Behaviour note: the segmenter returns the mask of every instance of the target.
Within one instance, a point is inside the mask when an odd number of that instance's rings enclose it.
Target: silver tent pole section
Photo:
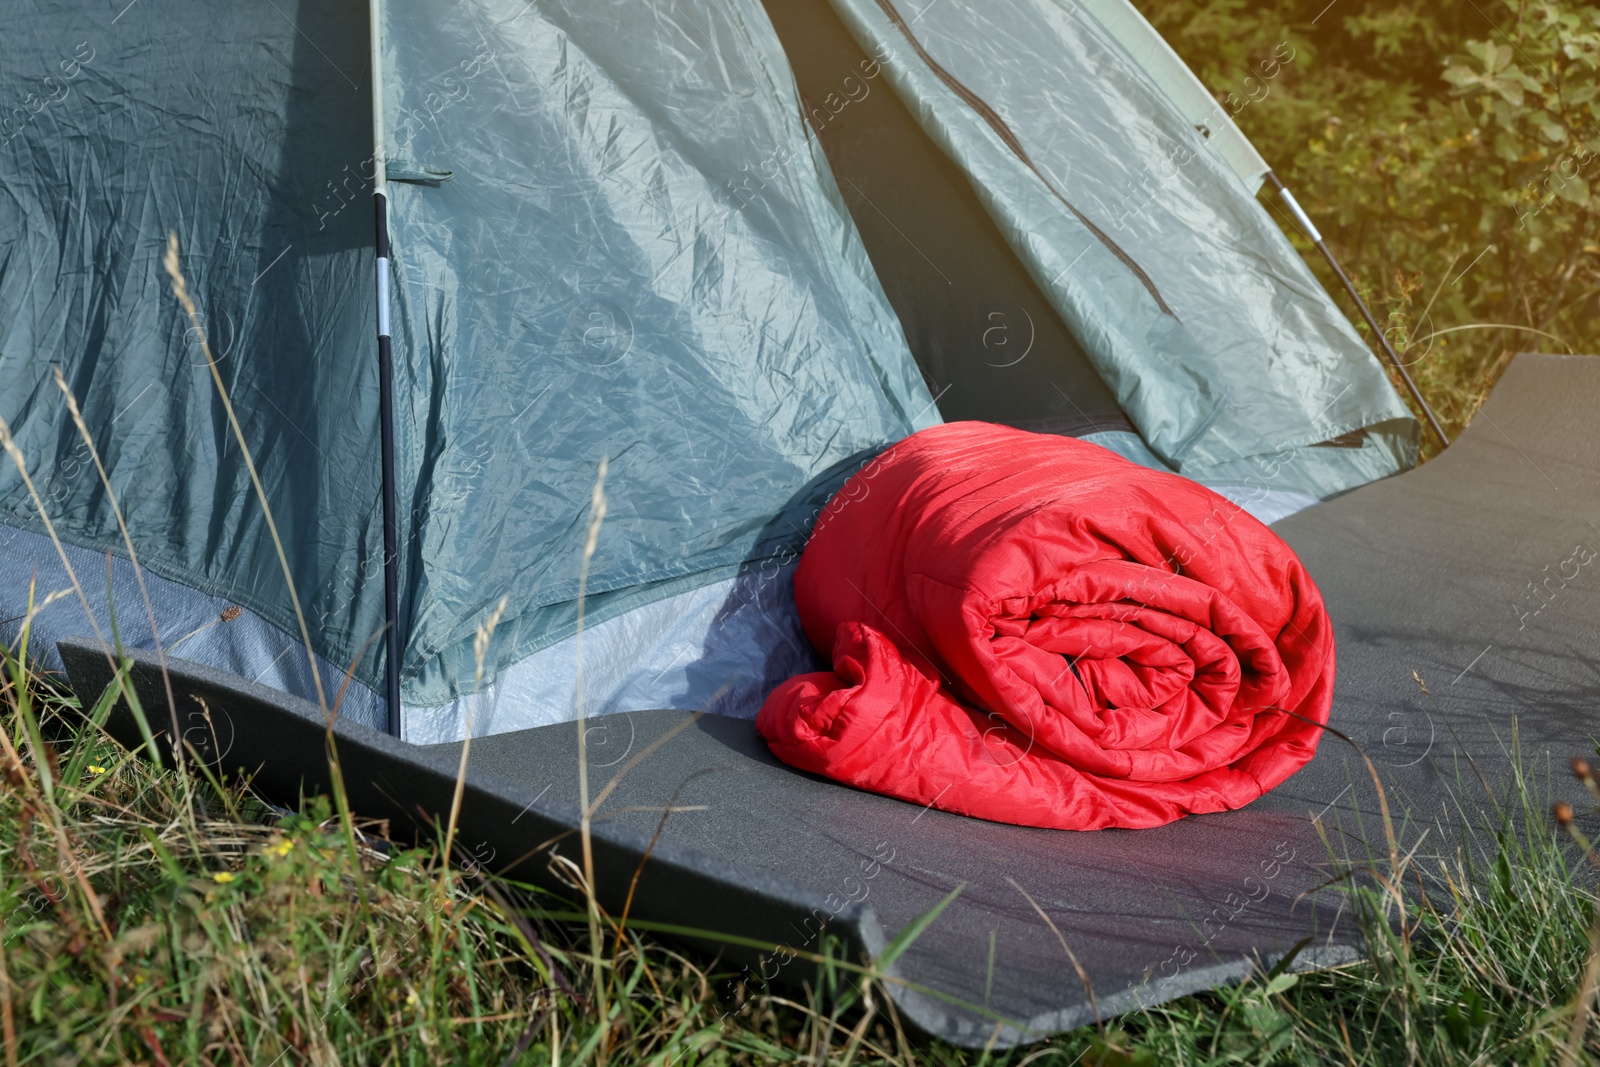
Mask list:
[[[369,0],[372,92],[377,332],[380,390],[380,422],[385,602],[385,690],[388,733],[401,737],[400,663],[401,645],[399,626],[398,538],[395,464],[393,373],[389,311],[390,293],[389,234],[387,220],[386,138],[383,104],[384,77],[382,73],[381,0]]]
[[[1441,443],[1448,446],[1450,441],[1438,419],[1358,291],[1323,239],[1320,233],[1289,190],[1273,171],[1268,170],[1264,178],[1275,190],[1295,220],[1323,257],[1357,307],[1389,361],[1401,378]]]

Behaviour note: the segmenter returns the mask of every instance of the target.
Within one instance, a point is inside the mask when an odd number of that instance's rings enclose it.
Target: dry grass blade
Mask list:
[[[603,971],[603,940],[600,909],[595,891],[592,834],[592,815],[589,797],[585,682],[584,677],[583,642],[587,583],[590,567],[606,512],[604,485],[608,468],[608,459],[602,456],[592,493],[590,514],[581,558],[576,611],[575,668],[577,747],[577,771],[579,780],[581,849],[583,864],[583,888],[587,908],[595,989],[601,1020],[607,1020],[609,1015]],[[599,1055],[602,1066],[606,1061],[610,1046],[609,1033],[601,1043]]]
[[[1012,876],[1006,875],[1006,881],[1021,894],[1057,938],[1082,983],[1091,1008],[1096,1027],[1104,1034],[1104,1025],[1088,974],[1068,944],[1064,936],[1054,922],[1032,896]]]
[[[1562,338],[1546,331],[1527,326],[1503,323],[1485,323],[1465,324],[1434,331],[1412,343],[1425,344],[1437,338],[1460,332],[1483,330],[1509,331],[1534,335],[1554,341],[1570,353],[1576,350]]]
[[[193,298],[189,294],[186,279],[181,270],[178,255],[178,239],[175,232],[169,234],[163,265],[170,278],[174,295],[182,307],[198,337],[220,401],[242,456],[271,537],[295,613],[319,705],[326,717],[328,708],[313,643],[280,534],[250,449],[222,378]]]
[[[57,532],[42,498],[28,471],[26,460],[14,439],[9,423],[0,416],[0,446],[12,460],[35,508],[83,609],[88,623],[102,647],[107,649],[108,664],[115,670],[108,643]],[[18,653],[25,656],[27,649],[24,643]]]
[[[463,797],[473,734],[473,722],[476,699],[480,698],[485,661],[489,645],[507,604],[507,599],[502,597],[486,621],[477,627],[474,640],[475,670],[475,700],[468,704],[463,741],[444,841],[443,850],[446,857],[451,855]]]
[[[65,399],[72,420],[89,453],[126,548],[151,630],[151,636],[160,666],[169,714],[170,741],[175,760],[181,762],[184,758],[176,702],[161,640],[159,623],[156,617],[135,546],[121,507],[97,447],[83,417],[76,397],[72,392],[59,367],[52,367],[55,382]],[[108,572],[110,567],[110,558],[108,553]],[[107,587],[111,585],[108,573]]]

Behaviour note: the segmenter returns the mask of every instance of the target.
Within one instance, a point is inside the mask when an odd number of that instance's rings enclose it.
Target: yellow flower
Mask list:
[[[408,991],[406,998],[406,1004],[409,1006],[414,1006],[421,1002],[414,991]]]
[[[266,851],[280,858],[287,856],[294,847],[294,842],[290,839],[283,839],[277,842],[266,845]]]
[[[235,875],[229,871],[215,872],[212,876],[213,881],[220,884],[230,883],[235,880]]]
[[[89,765],[88,770],[93,774],[98,775],[106,773],[106,768],[95,765]]]

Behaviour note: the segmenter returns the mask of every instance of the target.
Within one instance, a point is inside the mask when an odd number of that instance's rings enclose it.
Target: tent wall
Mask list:
[[[94,564],[80,582],[104,596],[107,552],[125,553],[106,494],[53,380],[58,366],[81,404],[143,564],[202,599],[243,606],[284,635],[299,633],[283,572],[193,328],[175,303],[161,262],[169,230],[180,236],[181,264],[261,476],[319,652],[342,670],[383,623],[375,462],[369,461],[375,430],[371,224],[361,171],[370,151],[365,12],[343,5],[183,0],[110,9],[41,0],[22,0],[0,16],[0,189],[0,413],[10,426],[57,534]],[[30,492],[8,457],[0,468],[0,534],[15,547],[14,529],[43,537],[46,526]],[[0,611],[11,637],[24,610],[34,552],[18,550],[7,557]],[[71,633],[91,630],[80,605],[58,602],[50,610]],[[116,600],[125,634],[147,626],[138,597]],[[376,661],[369,653],[359,667],[370,676]]]
[[[882,55],[887,77],[929,133],[968,174],[990,212],[1099,370],[1146,441],[1164,461],[1199,479],[1254,457],[1275,456],[1277,485],[1325,495],[1392,472],[1413,461],[1416,427],[1377,363],[1266,212],[1183,114],[1087,11],[1063,0],[1001,0],[981,6],[884,0],[832,0],[864,49]],[[1369,427],[1367,448],[1318,449],[1318,443]]]
[[[806,513],[822,499],[797,495],[821,473],[939,418],[820,157],[813,154],[781,48],[756,1],[534,6],[515,0],[465,0],[445,18],[422,0],[391,0],[383,24],[391,174],[451,171],[447,183],[391,185],[397,385],[399,481],[420,487],[403,512],[405,700],[432,705],[473,690],[475,629],[507,598],[490,651],[487,676],[573,633],[589,504],[601,458],[608,459],[607,514],[587,576],[586,618],[593,623],[669,594],[687,592],[803,542]]]
[[[567,638],[500,670],[492,686],[439,705],[405,707],[405,738],[420,744],[458,740],[469,734],[483,736],[575,720],[579,709],[579,666],[581,660],[582,712],[596,717],[663,706],[752,719],[769,693],[793,675],[823,668],[800,627],[792,596],[793,565],[779,559],[767,560],[738,576],[636,607],[585,629],[581,639]]]
[[[965,174],[933,142],[882,77],[881,65],[859,46],[826,0],[765,0],[793,70],[808,123],[823,148],[872,261],[945,420],[976,419],[1045,432],[1088,433],[1098,429],[1132,429],[1104,382],[983,207]]]

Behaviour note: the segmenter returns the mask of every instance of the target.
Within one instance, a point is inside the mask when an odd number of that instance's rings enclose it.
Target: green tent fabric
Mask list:
[[[496,654],[513,660],[572,632],[584,526],[573,515],[588,500],[601,456],[610,456],[608,527],[588,574],[588,619],[597,621],[681,578],[702,582],[776,550],[757,535],[799,489],[825,469],[938,418],[826,170],[808,142],[784,56],[758,7],[679,2],[672,15],[638,26],[615,6],[570,4],[556,9],[474,0],[456,6],[447,20],[423,0],[393,0],[385,6],[386,112],[396,117],[388,154],[452,172],[450,182],[394,188],[390,215],[396,266],[398,394],[411,400],[399,439],[400,469],[422,486],[408,528],[407,684],[420,703],[444,697],[473,673],[473,630],[507,596]],[[747,200],[732,192],[741,173],[781,159],[775,178]]]
[[[58,536],[92,553],[124,552],[113,515],[50,371],[59,366],[80,402],[144,565],[160,576],[240,604],[287,633],[298,633],[281,570],[194,331],[173,299],[161,259],[169,231],[180,234],[181,263],[261,473],[321,652],[342,664],[383,621],[382,587],[370,581],[377,550],[377,466],[371,461],[375,423],[371,211],[358,174],[370,142],[366,13],[348,5],[138,4],[122,12],[58,2],[24,2],[0,15],[0,100],[7,106],[0,163],[0,413],[10,426]],[[29,492],[9,460],[0,471],[0,521],[38,534],[46,527]],[[32,554],[12,543],[0,618],[23,614]],[[81,580],[103,594],[104,560]],[[144,610],[129,599],[118,613],[136,625]],[[87,630],[81,607],[61,625]]]
[[[1073,330],[1146,442],[1167,464],[1203,480],[1218,466],[1312,446],[1367,427],[1378,427],[1373,449],[1327,461],[1326,451],[1294,457],[1304,486],[1321,495],[1353,487],[1415,461],[1416,430],[1383,372],[1228,162],[1089,11],[1067,0],[1019,0],[983,6],[898,0],[840,0],[836,5],[865,48],[883,56],[887,74],[935,139],[962,165],[1013,245]]]
[[[377,4],[392,243],[403,729],[422,741],[458,737],[479,687],[505,698],[489,730],[533,725],[516,706],[569,685],[580,564],[597,465],[608,459],[608,514],[586,578],[596,671],[618,674],[599,711],[694,703],[755,661],[727,711],[751,715],[770,671],[802,662],[783,579],[815,509],[863,457],[945,414],[918,367],[918,293],[891,301],[803,103],[785,47],[760,1],[587,4],[467,0],[445,15],[414,0]],[[371,205],[373,29],[363,8],[250,0],[220,8],[186,0],[102,10],[24,0],[0,20],[0,407],[33,482],[0,466],[0,636],[14,641],[30,588],[65,589],[70,562],[88,603],[58,599],[33,622],[44,655],[57,635],[111,625],[131,644],[180,644],[189,656],[315,698],[287,583],[198,342],[209,339],[264,484],[327,686],[353,667],[345,713],[381,723],[383,594]],[[889,1],[835,0],[831,12],[882,65],[877,91],[892,91],[958,173],[1133,426],[1118,445],[1207,482],[1324,496],[1404,468],[1414,457],[1415,428],[1373,360],[1265,214],[1140,66],[1081,8],[1038,0],[897,12]],[[52,378],[57,366],[80,401],[150,580],[155,617],[147,619],[109,503]],[[1156,201],[1126,184],[1130,158],[1152,169],[1182,145],[1194,158]],[[160,261],[170,230],[204,322],[197,331],[175,305]],[[480,678],[473,637],[504,600]],[[1350,430],[1364,430],[1360,448],[1318,447]]]

